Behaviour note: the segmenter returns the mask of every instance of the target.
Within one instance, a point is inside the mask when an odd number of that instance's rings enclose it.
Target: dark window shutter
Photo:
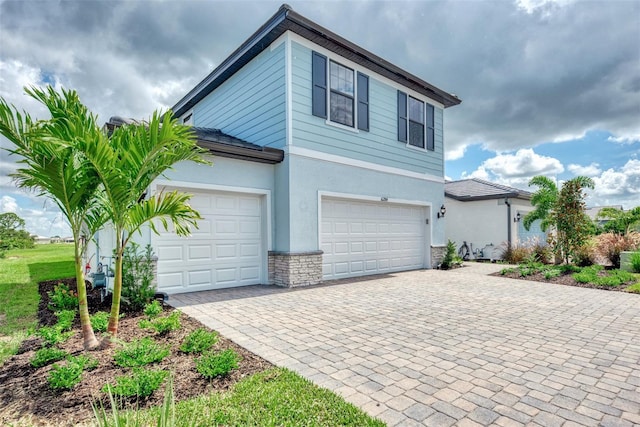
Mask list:
[[[397,102],[398,100],[398,140],[402,142],[407,142],[407,94],[398,90]]]
[[[426,103],[426,122],[427,150],[434,151],[435,147],[434,134],[434,106],[430,105],[431,104]]]
[[[365,75],[358,72],[357,79],[358,118],[358,129],[366,131],[369,131],[369,78]]]
[[[327,58],[317,52],[313,52],[312,57],[312,114],[327,119]]]

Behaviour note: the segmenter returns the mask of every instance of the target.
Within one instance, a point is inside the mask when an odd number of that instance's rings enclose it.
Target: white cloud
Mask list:
[[[498,155],[483,162],[483,166],[493,174],[504,179],[530,177],[537,175],[556,175],[564,172],[564,167],[558,159],[552,157],[537,155],[533,149],[520,149],[514,154],[504,154]]]
[[[446,150],[445,155],[445,160],[447,161],[451,161],[460,159],[464,156],[467,146],[468,145],[462,145],[454,148],[448,149]]]
[[[516,0],[515,3],[520,9],[525,10],[529,14],[533,13],[540,9],[546,9],[545,12],[547,14],[549,13],[548,9],[552,7],[565,6],[578,0]]]
[[[636,159],[631,159],[619,169],[610,168],[606,170],[599,176],[593,178],[595,185],[595,189],[591,192],[590,196],[589,205],[603,205],[623,204],[626,209],[640,205],[640,160]]]
[[[598,175],[602,173],[602,171],[597,163],[592,163],[587,166],[583,166],[576,164],[569,164],[567,168],[572,173],[577,176],[582,176],[593,177]]]
[[[611,136],[606,140],[613,142],[623,144],[633,144],[639,142],[640,142],[640,130],[639,132],[633,133],[621,134],[613,136]]]
[[[5,213],[11,212],[13,213],[17,213],[18,211],[18,205],[16,199],[13,198],[9,196],[2,196],[0,199],[0,212]]]

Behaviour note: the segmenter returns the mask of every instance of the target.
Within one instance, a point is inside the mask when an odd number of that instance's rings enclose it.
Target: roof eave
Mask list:
[[[282,150],[269,147],[261,147],[261,149],[254,149],[215,142],[198,139],[197,144],[211,153],[218,156],[243,160],[261,163],[274,164],[282,162],[284,158],[284,151]]]
[[[372,53],[360,47],[293,11],[290,6],[283,4],[276,13],[205,78],[172,107],[175,116],[180,117],[239,69],[265,49],[275,40],[288,30],[307,38],[309,32],[321,37],[349,52],[361,59],[372,70],[382,75],[428,96],[441,103],[445,108],[457,105],[463,102],[456,96],[446,92],[405,71]]]

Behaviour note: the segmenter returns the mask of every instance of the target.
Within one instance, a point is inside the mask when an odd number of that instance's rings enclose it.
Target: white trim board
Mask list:
[[[301,147],[293,146],[285,147],[285,154],[302,157],[356,167],[384,173],[391,174],[443,184],[445,182],[444,178],[429,174],[425,174],[401,169],[397,168],[345,157],[326,153]]]

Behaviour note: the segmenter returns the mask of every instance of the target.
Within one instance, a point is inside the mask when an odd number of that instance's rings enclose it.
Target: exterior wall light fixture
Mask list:
[[[437,218],[443,218],[445,216],[446,212],[446,208],[444,204],[443,204],[440,209],[438,213],[437,214]]]
[[[519,211],[514,218],[514,222],[516,223],[521,221],[521,214]]]

